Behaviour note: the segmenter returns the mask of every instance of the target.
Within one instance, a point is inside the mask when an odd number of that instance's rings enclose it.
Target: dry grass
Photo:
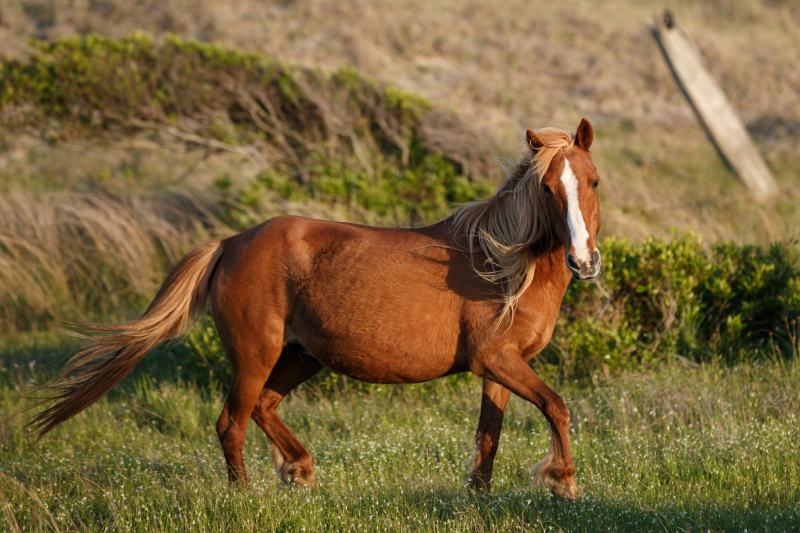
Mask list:
[[[100,193],[50,193],[37,197],[20,189],[0,196],[0,330],[15,330],[49,326],[52,319],[120,318],[130,314],[150,298],[160,282],[165,269],[193,244],[207,236],[210,230],[200,225],[203,220],[209,221],[202,206],[189,196],[177,195],[155,199],[136,197],[123,199]]]
[[[8,53],[25,53],[24,35],[48,38],[93,31],[121,36],[137,30],[156,35],[168,32],[269,54],[284,60],[331,68],[349,64],[376,78],[426,96],[497,138],[506,153],[516,155],[524,127],[550,125],[570,127],[584,114],[593,119],[598,130],[596,157],[604,177],[605,232],[636,237],[668,233],[670,227],[697,231],[709,239],[726,238],[763,241],[794,235],[798,223],[797,144],[800,134],[800,75],[795,67],[800,41],[800,9],[795,2],[761,0],[692,2],[680,0],[636,2],[613,0],[601,5],[586,0],[567,3],[412,1],[402,3],[365,1],[264,3],[255,0],[188,2],[184,0],[80,3],[51,0],[22,0],[3,7],[0,47]],[[782,196],[772,204],[756,207],[710,146],[670,74],[647,27],[652,15],[669,6],[697,42],[709,66],[742,116],[776,174]]]
[[[80,140],[49,144],[35,137],[20,135],[15,140],[21,148],[0,154],[0,333],[50,328],[63,321],[119,321],[138,315],[155,292],[167,270],[189,249],[214,237],[227,236],[235,232],[219,220],[219,196],[213,184],[218,179],[230,179],[236,186],[250,182],[263,166],[244,154],[188,146],[162,131],[147,131],[131,136],[110,136],[100,141]],[[290,201],[266,190],[256,206],[237,205],[238,214],[249,220],[262,220],[282,213],[323,218],[370,221],[371,213],[341,204],[334,205],[310,200]]]

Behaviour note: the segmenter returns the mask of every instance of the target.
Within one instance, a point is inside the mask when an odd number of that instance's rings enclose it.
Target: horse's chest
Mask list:
[[[510,335],[516,337],[516,343],[521,349],[523,354],[528,358],[532,357],[542,351],[551,342],[558,316],[558,306],[544,306],[534,313],[520,313],[519,319]]]

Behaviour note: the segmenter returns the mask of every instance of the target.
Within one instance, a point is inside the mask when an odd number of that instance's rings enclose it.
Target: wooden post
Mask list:
[[[719,152],[758,200],[767,199],[778,191],[773,177],[727,98],[711,76],[704,67],[699,53],[683,30],[677,24],[668,10],[661,20],[656,20],[653,30],[657,40],[678,83]]]

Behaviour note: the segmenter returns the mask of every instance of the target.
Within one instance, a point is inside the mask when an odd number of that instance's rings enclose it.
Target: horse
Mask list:
[[[489,490],[505,410],[511,391],[536,406],[550,425],[551,448],[535,470],[534,479],[562,498],[576,499],[577,489],[569,439],[569,412],[563,399],[537,375],[527,362],[550,342],[565,291],[571,281],[597,278],[602,264],[595,240],[600,226],[597,170],[591,160],[592,125],[583,118],[574,135],[552,127],[526,131],[526,152],[493,196],[456,207],[449,217],[428,226],[416,228],[384,228],[282,215],[231,237],[201,246],[178,262],[140,318],[123,325],[90,326],[88,346],[77,352],[46,390],[47,406],[29,421],[29,428],[40,437],[93,403],[130,372],[154,346],[181,335],[210,304],[211,315],[233,368],[232,384],[216,426],[231,483],[247,486],[242,451],[249,420],[256,421],[271,442],[276,472],[284,482],[305,486],[314,484],[313,458],[275,413],[285,395],[325,368],[365,382],[395,384],[420,382],[467,371],[483,379],[480,415],[475,440],[477,449],[467,483],[477,490]]]

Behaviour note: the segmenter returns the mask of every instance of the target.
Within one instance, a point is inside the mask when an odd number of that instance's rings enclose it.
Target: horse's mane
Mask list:
[[[471,256],[483,256],[483,264],[474,263],[475,272],[485,279],[500,286],[502,307],[498,317],[498,326],[507,315],[513,317],[519,298],[532,282],[535,268],[534,258],[552,247],[555,238],[552,229],[552,222],[544,205],[541,180],[556,155],[572,146],[573,138],[568,132],[554,128],[545,128],[534,131],[541,146],[526,154],[514,169],[495,195],[485,199],[467,203],[457,208],[449,218],[456,242],[463,245]]]

